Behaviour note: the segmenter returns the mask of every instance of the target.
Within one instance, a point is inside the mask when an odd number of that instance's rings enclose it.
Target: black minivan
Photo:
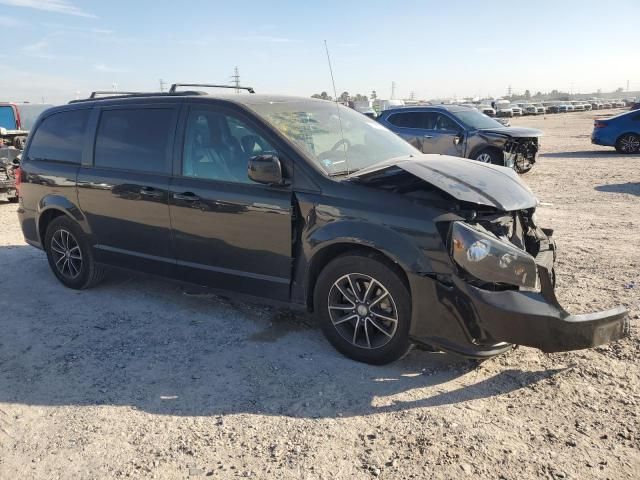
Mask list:
[[[334,102],[303,98],[241,94],[214,96],[195,91],[178,92],[174,87],[170,93],[131,94],[83,100],[47,110],[37,122],[24,151],[19,179],[19,218],[27,243],[45,250],[53,273],[67,287],[81,289],[95,285],[103,276],[105,266],[116,266],[302,305],[315,312],[325,335],[338,350],[353,359],[375,364],[393,362],[414,343],[475,358],[486,358],[505,352],[515,344],[528,345],[549,352],[587,348],[621,338],[627,330],[627,311],[621,307],[599,313],[571,316],[559,304],[554,294],[555,245],[550,230],[538,226],[535,213],[537,199],[512,169],[454,157],[423,154],[378,123]]]

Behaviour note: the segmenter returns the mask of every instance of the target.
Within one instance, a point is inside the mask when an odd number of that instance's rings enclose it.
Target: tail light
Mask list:
[[[15,185],[17,196],[20,197],[20,189],[22,180],[21,169],[19,166],[13,169],[13,173],[15,180]]]
[[[595,120],[597,121],[594,122],[594,128],[603,128],[607,126],[608,125],[604,122]]]

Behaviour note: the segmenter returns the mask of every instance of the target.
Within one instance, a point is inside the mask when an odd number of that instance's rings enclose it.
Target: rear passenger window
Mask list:
[[[33,159],[66,162],[79,164],[81,163],[85,132],[91,110],[85,109],[57,113],[45,118],[34,133],[28,152],[28,158]]]
[[[431,112],[404,112],[393,114],[389,117],[388,121],[392,124],[399,127],[421,129],[433,129],[435,121],[435,114]]]
[[[165,173],[170,172],[170,154],[168,150],[170,135],[173,124],[173,110],[165,108],[149,108],[145,109],[126,109],[106,110],[102,112],[97,133],[95,148],[95,166],[148,172]]]

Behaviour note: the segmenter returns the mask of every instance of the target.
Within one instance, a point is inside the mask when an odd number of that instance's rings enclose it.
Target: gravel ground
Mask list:
[[[640,156],[620,156],[610,149],[590,145],[591,118],[606,112],[585,112],[513,120],[513,124],[542,128],[545,133],[540,161],[525,178],[543,203],[538,212],[543,225],[554,228],[559,247],[558,296],[573,314],[623,304],[631,309],[632,337],[607,347],[550,356],[525,347],[479,365],[446,355],[415,351],[391,366],[375,367],[354,363],[336,354],[306,315],[198,292],[153,277],[115,272],[99,287],[82,293],[63,288],[50,273],[43,253],[24,244],[12,204],[0,204],[0,479],[206,478],[351,479],[467,478],[516,479],[640,479],[640,331]]]

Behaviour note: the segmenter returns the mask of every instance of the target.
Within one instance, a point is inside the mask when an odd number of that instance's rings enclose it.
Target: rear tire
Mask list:
[[[411,316],[411,298],[409,290],[397,272],[382,259],[363,254],[351,253],[334,259],[322,270],[317,280],[314,295],[314,305],[322,331],[331,344],[341,353],[354,360],[371,364],[380,365],[395,361],[407,353],[411,345],[409,338],[409,331]]]
[[[620,136],[617,140],[615,146],[616,149],[619,153],[628,154],[640,153],[640,136],[632,133],[628,133]]]
[[[62,215],[51,221],[47,228],[45,238],[45,249],[51,269],[60,282],[71,289],[85,289],[94,286],[103,279],[105,272],[104,267],[95,263],[90,245],[84,233],[77,223],[66,216]]]

